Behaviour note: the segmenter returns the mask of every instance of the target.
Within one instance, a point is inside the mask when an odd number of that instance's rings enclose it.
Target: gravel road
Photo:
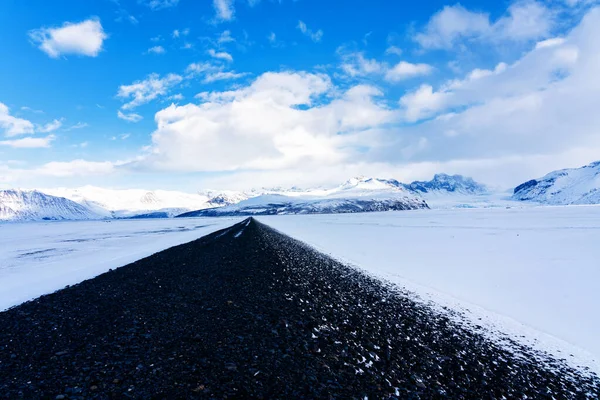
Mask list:
[[[227,229],[152,256],[0,313],[0,399],[117,399],[256,398],[425,399],[436,398],[469,399],[533,398],[540,399],[600,398],[598,381],[549,358],[541,363],[540,356],[525,348],[512,353],[387,285],[338,262],[250,218]]]

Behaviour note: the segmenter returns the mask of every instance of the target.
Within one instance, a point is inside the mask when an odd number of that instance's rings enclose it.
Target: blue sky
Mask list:
[[[357,174],[408,180],[428,178],[437,172],[468,174],[491,185],[507,187],[557,168],[578,166],[600,158],[597,114],[591,105],[598,101],[594,70],[599,46],[591,38],[600,36],[600,13],[592,0],[489,2],[480,1],[442,2],[278,0],[106,0],[80,1],[4,0],[0,8],[0,187],[98,186],[176,189],[192,191],[210,187],[237,189],[269,185],[317,185],[337,183]]]

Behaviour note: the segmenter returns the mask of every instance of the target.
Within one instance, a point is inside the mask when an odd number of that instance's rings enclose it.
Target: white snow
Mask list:
[[[0,221],[21,221],[46,220],[75,220],[98,219],[101,217],[87,208],[77,203],[61,197],[56,197],[38,191],[18,190],[0,190]]]
[[[140,189],[109,189],[91,186],[85,186],[80,188],[72,189],[64,188],[38,189],[43,192],[55,196],[63,197],[83,205],[106,217],[115,216],[122,217],[157,211],[164,211],[172,215],[177,215],[192,210],[196,210],[211,207],[209,195],[196,194],[173,191],[158,190],[152,191]]]
[[[504,334],[576,364],[588,366],[600,373],[600,291],[597,286],[600,281],[600,206],[569,206],[561,207],[488,208],[474,209],[426,210],[355,214],[270,216],[257,217],[263,222],[343,261],[351,263],[380,278],[391,281],[417,294],[424,301],[464,311],[471,325],[479,324],[498,337]],[[190,241],[217,230],[233,225],[243,218],[215,218],[53,222],[0,224],[0,310],[103,273],[172,246]]]
[[[241,218],[204,218],[200,219],[161,219],[139,220],[83,221],[24,223],[10,223],[0,224],[0,311],[29,300],[96,276],[109,270],[120,267],[170,247],[191,241],[239,222]]]
[[[600,162],[595,162],[588,165],[578,168],[554,171],[541,178],[537,179],[537,183],[530,187],[522,189],[514,195],[515,198],[521,200],[527,200],[545,204],[555,205],[584,204],[600,204]]]
[[[501,192],[490,192],[482,194],[469,194],[440,192],[434,192],[421,194],[431,209],[475,208],[497,208],[516,207],[521,208],[534,206],[537,204],[526,203],[511,199],[511,193]]]
[[[585,365],[600,372],[600,291],[598,287],[600,274],[600,206],[573,206],[569,207],[548,207],[430,210],[333,215],[273,216],[257,217],[263,222],[322,251],[417,293],[423,300],[465,311],[472,322],[506,334],[579,365]]]
[[[289,190],[273,189],[249,198],[238,203],[221,208],[215,211],[222,213],[243,212],[249,214],[257,214],[269,211],[279,214],[298,214],[328,212],[348,212],[352,210],[369,208],[383,210],[403,206],[408,209],[427,207],[418,193],[407,190],[397,181],[382,180],[361,177],[352,179],[341,185],[331,189]]]
[[[303,189],[283,189],[263,190],[262,195],[275,195],[308,199],[357,198],[365,197],[372,198],[386,198],[411,197],[415,195],[402,187],[395,184],[390,181],[384,179],[361,177],[352,178],[340,185],[332,188],[316,188],[301,190]]]

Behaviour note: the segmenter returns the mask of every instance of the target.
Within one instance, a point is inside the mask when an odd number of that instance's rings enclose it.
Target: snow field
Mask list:
[[[205,218],[201,219],[159,219],[137,220],[81,221],[26,223],[10,223],[0,224],[0,311],[43,295],[97,276],[111,269],[120,267],[173,246],[186,243],[239,222],[242,218]]]
[[[357,266],[374,275],[402,286],[434,304],[464,311],[473,324],[483,325],[562,358],[600,371],[600,292],[597,288],[600,279],[600,206],[545,207],[478,209],[424,210],[360,214],[257,217],[261,221],[334,257]]]

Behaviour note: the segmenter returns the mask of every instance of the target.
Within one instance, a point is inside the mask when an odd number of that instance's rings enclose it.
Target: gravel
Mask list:
[[[341,398],[345,399],[514,398],[600,398],[599,381],[595,375],[571,369],[562,362],[521,347],[510,352],[395,289],[338,262],[250,218],[241,223],[187,244],[178,246],[91,279],[0,313],[0,398],[52,399],[277,398]]]

